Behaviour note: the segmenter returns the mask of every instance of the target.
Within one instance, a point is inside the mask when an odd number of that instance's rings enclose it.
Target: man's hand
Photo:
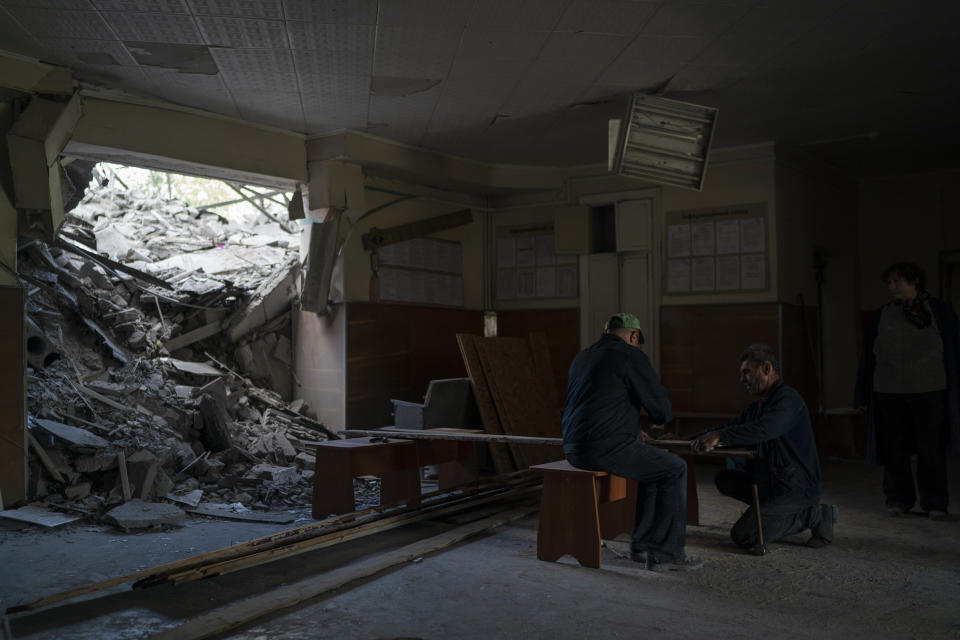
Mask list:
[[[719,431],[712,431],[700,436],[691,442],[692,449],[697,452],[708,452],[714,449],[718,446],[720,439],[720,435]]]
[[[641,429],[638,434],[637,440],[644,443],[648,442],[654,439],[654,438]]]

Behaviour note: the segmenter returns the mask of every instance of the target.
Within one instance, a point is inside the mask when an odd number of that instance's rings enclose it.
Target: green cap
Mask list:
[[[634,329],[640,331],[640,344],[644,344],[644,338],[639,320],[635,315],[625,312],[621,312],[616,314],[606,321],[604,328],[604,332],[610,330],[610,321],[617,317],[621,322],[624,329]]]

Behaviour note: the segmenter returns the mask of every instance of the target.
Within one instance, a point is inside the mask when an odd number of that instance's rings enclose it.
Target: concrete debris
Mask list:
[[[171,504],[146,502],[137,498],[110,510],[104,516],[104,520],[124,530],[160,527],[176,524],[186,519],[187,515],[183,510]]]
[[[98,186],[67,217],[66,236],[50,246],[37,241],[19,252],[18,269],[28,288],[27,311],[36,352],[30,360],[27,404],[30,426],[28,499],[42,498],[49,504],[73,502],[72,507],[129,529],[168,524],[186,517],[178,508],[148,500],[168,500],[196,507],[203,500],[261,511],[310,505],[314,452],[305,444],[331,435],[301,399],[290,402],[292,354],[290,307],[299,290],[298,237],[271,223],[244,226],[200,211],[181,203]]]

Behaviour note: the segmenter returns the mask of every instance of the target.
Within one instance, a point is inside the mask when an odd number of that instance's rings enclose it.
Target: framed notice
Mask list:
[[[495,257],[494,298],[500,301],[541,299],[574,298],[578,297],[578,261],[576,255],[555,253],[554,229],[552,225],[501,227],[497,230]]]
[[[769,228],[766,202],[707,209],[667,212],[664,242],[665,249],[664,290],[665,295],[687,295],[715,293],[742,293],[768,290],[770,285],[769,268]]]
[[[459,242],[429,238],[418,238],[384,246],[379,249],[379,298],[384,301],[458,307],[462,307],[464,303],[462,268],[462,250]]]

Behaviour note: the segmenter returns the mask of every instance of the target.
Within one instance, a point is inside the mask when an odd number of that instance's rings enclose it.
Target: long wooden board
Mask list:
[[[497,435],[505,435],[485,376],[476,345],[483,338],[469,334],[456,334],[457,340],[468,376],[470,377],[484,429],[488,434]],[[494,466],[498,474],[509,473],[519,468],[515,461],[516,452],[504,445],[490,444],[490,451]]]
[[[231,630],[269,614],[292,606],[360,579],[374,575],[384,570],[453,545],[491,529],[524,517],[537,510],[539,506],[531,505],[514,509],[405,546],[390,552],[372,556],[360,561],[234,604],[194,618],[184,624],[151,636],[156,640],[196,640],[213,636]]]

